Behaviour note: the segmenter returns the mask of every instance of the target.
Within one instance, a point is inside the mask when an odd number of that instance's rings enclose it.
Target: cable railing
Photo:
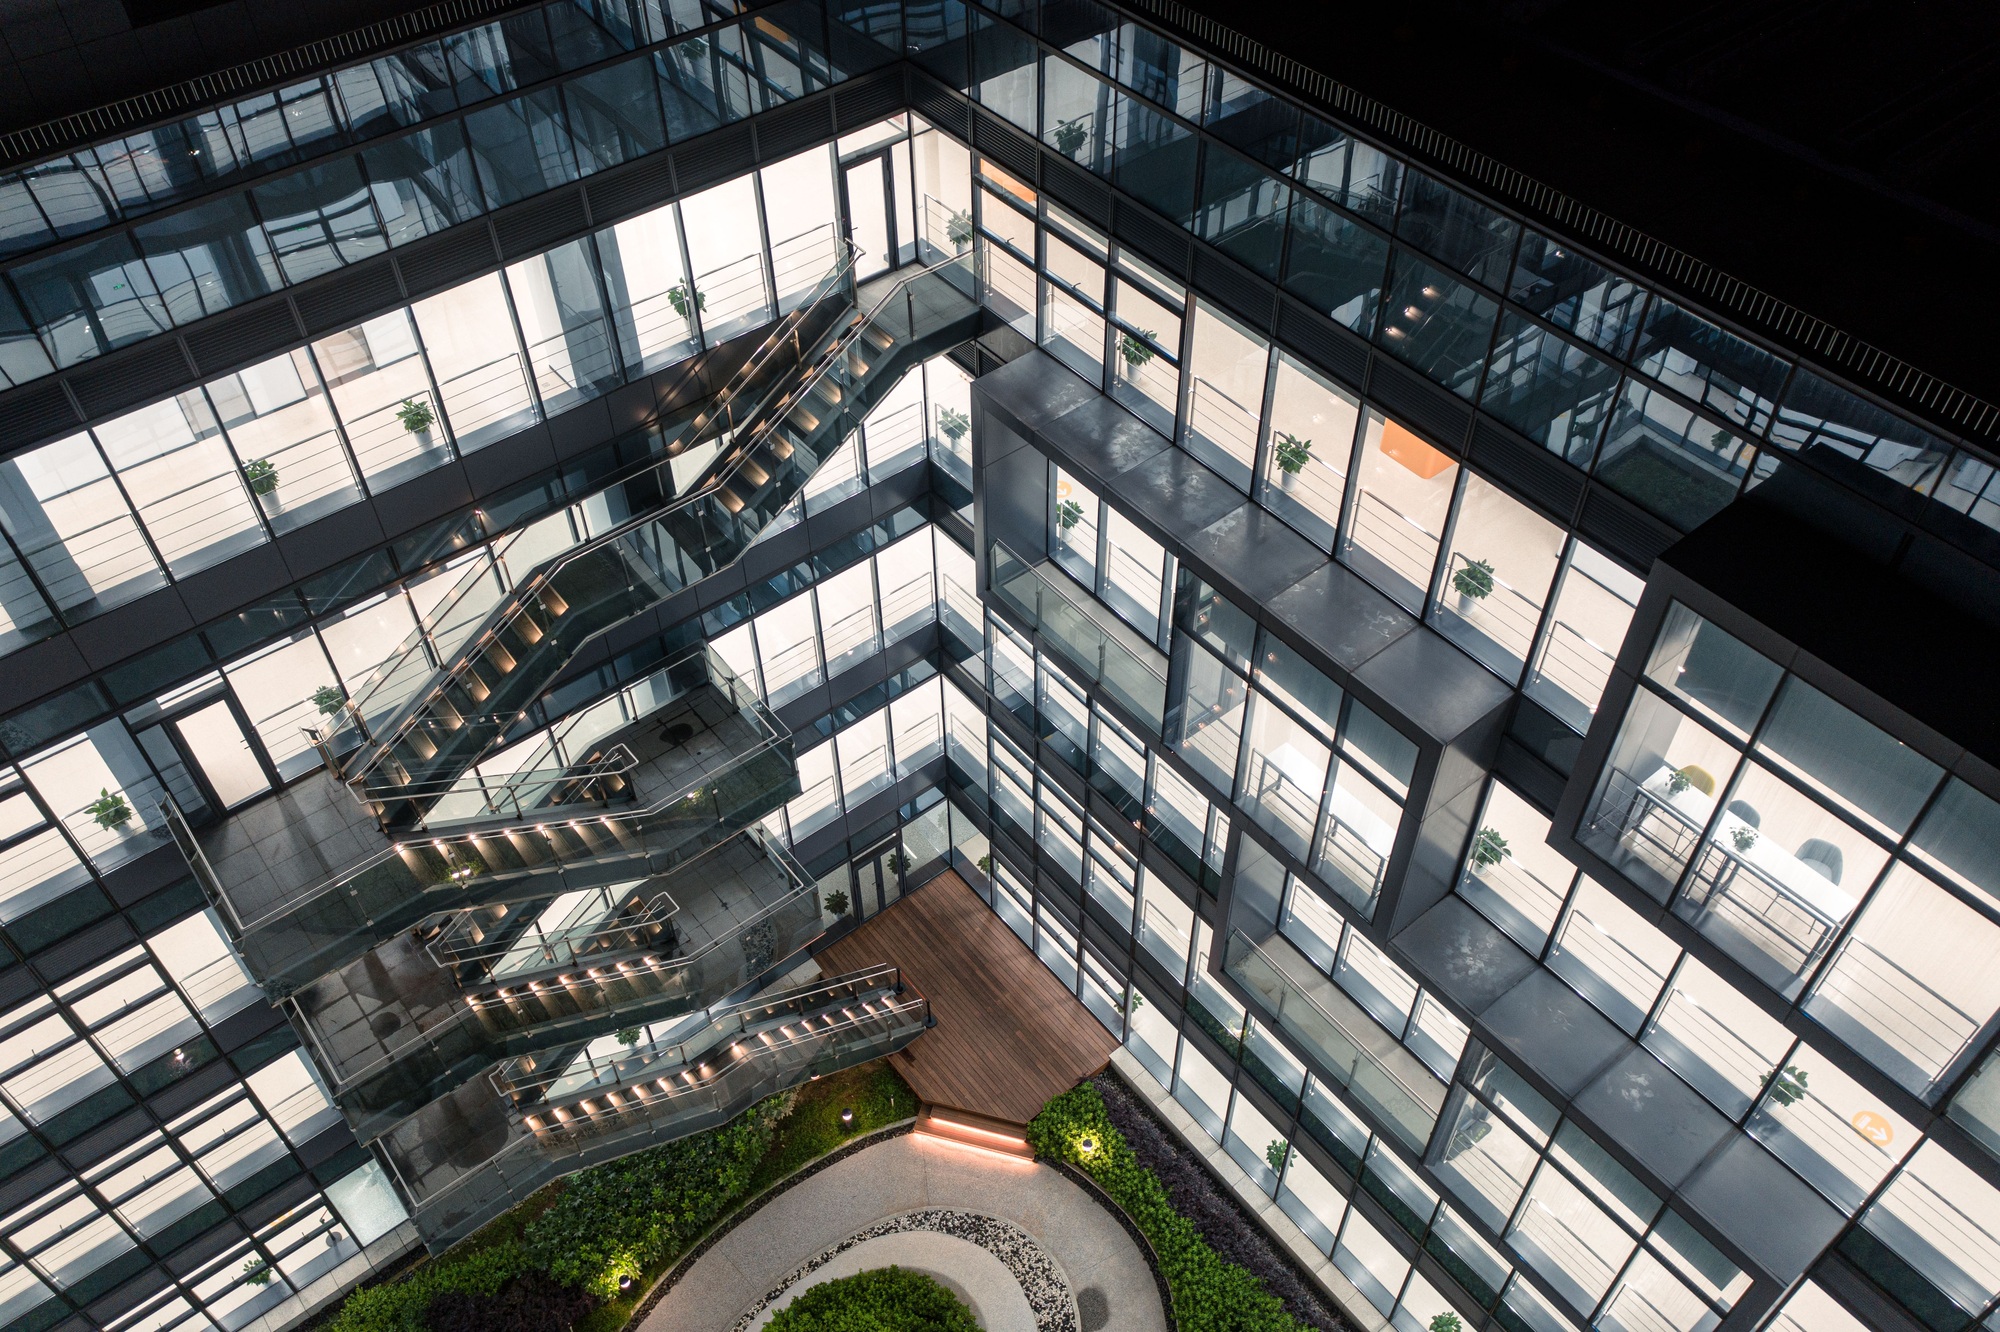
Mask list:
[[[1483,581],[1488,591],[1474,596],[1458,590],[1459,576],[1474,568],[1475,560],[1463,551],[1455,551],[1449,556],[1443,589],[1452,595],[1451,609],[1456,616],[1498,644],[1517,664],[1530,656],[1543,607],[1498,576],[1484,563],[1464,580],[1476,589]]]
[[[1531,676],[1530,687],[1537,681],[1545,681],[1594,715],[1615,664],[1616,651],[1597,644],[1581,631],[1561,619],[1552,622]]]
[[[1365,486],[1358,493],[1350,542],[1378,560],[1417,589],[1420,596],[1428,590],[1436,551],[1437,536]]]
[[[662,890],[649,900],[636,892],[615,899],[609,889],[588,896],[562,921],[545,930],[537,918],[510,932],[515,903],[468,909],[451,918],[425,948],[441,968],[469,968],[485,972],[496,982],[515,981],[534,971],[560,969],[610,955],[667,947],[672,937],[671,917],[680,909],[670,894]]]
[[[1807,1010],[1824,1019],[1823,1008],[1832,1008],[1898,1051],[1901,1058],[1921,1069],[1928,1079],[1920,1094],[1951,1064],[1980,1031],[1981,1019],[1948,1000],[1936,989],[1862,939],[1849,936],[1807,1002]]]

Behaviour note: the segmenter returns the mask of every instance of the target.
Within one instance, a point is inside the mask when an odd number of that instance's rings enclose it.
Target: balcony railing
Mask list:
[[[1137,632],[1107,625],[1110,612],[1095,614],[1085,606],[1087,595],[1066,585],[1067,581],[1029,564],[997,541],[990,549],[992,591],[1026,620],[1075,668],[1151,727],[1152,734],[1159,735],[1163,727],[1167,686],[1164,655],[1139,639]]]

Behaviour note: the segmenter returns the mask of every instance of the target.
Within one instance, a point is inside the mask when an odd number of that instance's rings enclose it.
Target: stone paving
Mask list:
[[[773,1197],[709,1248],[647,1314],[640,1332],[730,1332],[756,1313],[819,1259],[886,1220],[931,1210],[993,1218],[1023,1232],[1052,1264],[1080,1332],[1167,1332],[1152,1268],[1119,1221],[1083,1190],[1051,1167],[917,1134],[903,1134],[858,1151]],[[966,1278],[985,1265],[968,1255]]]

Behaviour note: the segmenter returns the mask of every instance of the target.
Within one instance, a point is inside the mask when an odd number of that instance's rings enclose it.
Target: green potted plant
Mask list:
[[[280,511],[281,501],[278,495],[279,476],[275,465],[267,459],[257,458],[243,463],[241,471],[248,486],[266,512],[274,514]]]
[[[1087,141],[1089,133],[1083,122],[1083,117],[1079,116],[1071,119],[1059,122],[1054,132],[1055,144],[1059,153],[1068,158],[1074,158]]]
[[[1274,459],[1281,471],[1280,488],[1287,492],[1291,491],[1298,476],[1312,459],[1311,439],[1301,439],[1292,433],[1280,433],[1275,440]]]
[[[907,872],[909,868],[909,863],[905,854],[899,849],[893,851],[888,855],[886,864],[888,869],[899,876]]]
[[[962,254],[972,241],[974,234],[973,221],[968,211],[960,211],[953,214],[948,220],[946,226],[946,235],[956,252]]]
[[[1781,1106],[1789,1106],[1803,1099],[1808,1093],[1807,1085],[1808,1073],[1795,1066],[1786,1066],[1781,1070],[1774,1070],[1763,1076],[1762,1084],[1770,1088],[1771,1099]]]
[[[1151,330],[1141,330],[1139,336],[1129,333],[1121,333],[1119,348],[1121,357],[1130,371],[1136,371],[1155,357],[1156,353],[1145,339],[1152,339],[1157,335]]]
[[[271,1265],[260,1257],[252,1257],[243,1263],[244,1281],[248,1285],[260,1287],[267,1285],[272,1279],[273,1275]]]
[[[694,314],[705,310],[705,294],[700,292],[687,283],[680,283],[670,288],[666,294],[671,305],[683,319],[692,322]]]
[[[120,828],[132,820],[134,811],[122,793],[112,793],[106,788],[101,788],[100,797],[86,806],[86,811],[99,827],[108,831]]]
[[[1738,826],[1730,830],[1730,838],[1738,854],[1747,854],[1758,842],[1760,835],[1757,829],[1746,826]]]
[[[1490,562],[1482,560],[1470,560],[1453,574],[1452,585],[1458,596],[1458,610],[1462,613],[1469,611],[1473,603],[1489,596],[1494,588],[1494,567]]]
[[[432,441],[431,432],[436,420],[436,412],[427,399],[405,398],[398,406],[395,413],[406,432],[415,437],[421,447],[428,448]]]
[[[1677,796],[1691,788],[1709,796],[1714,794],[1715,783],[1712,775],[1699,766],[1690,764],[1673,771],[1667,778],[1666,786],[1669,797]]]
[[[971,423],[968,415],[948,406],[940,409],[938,416],[938,427],[955,448],[969,431]]]
[[[1281,1174],[1292,1151],[1282,1140],[1274,1139],[1265,1147],[1264,1156],[1274,1174]]]
[[[823,907],[827,914],[835,918],[845,917],[850,904],[848,894],[843,890],[835,890],[826,894],[823,899]]]
[[[616,1034],[616,1039],[619,1043],[628,1047],[635,1046],[639,1041],[642,1031],[636,1027],[629,1027],[619,1030]]]
[[[1472,842],[1471,863],[1475,869],[1483,869],[1499,863],[1503,859],[1511,854],[1507,840],[1494,828],[1487,826],[1479,829]]]
[[[1428,1324],[1428,1332],[1462,1332],[1463,1324],[1457,1313],[1447,1311],[1435,1315]]]
[[[339,687],[331,685],[325,685],[315,689],[310,700],[322,716],[331,716],[338,714],[345,705],[345,696]]]
[[[1085,516],[1081,504],[1073,499],[1064,499],[1058,503],[1056,511],[1056,520],[1060,531],[1066,533],[1078,525]]]
[[[991,854],[979,856],[976,863],[981,872],[990,876],[992,872],[993,864]]]

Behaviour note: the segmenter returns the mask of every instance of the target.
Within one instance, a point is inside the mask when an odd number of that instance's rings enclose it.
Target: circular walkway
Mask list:
[[[794,1284],[854,1249],[862,1234],[879,1235],[933,1222],[913,1219],[946,1214],[994,1219],[996,1232],[1018,1228],[1050,1264],[1068,1295],[1064,1307],[1082,1311],[1077,1332],[1167,1332],[1152,1269],[1118,1220],[1075,1184],[1050,1167],[915,1134],[904,1134],[866,1147],[771,1198],[706,1251],[648,1313],[639,1332],[731,1332],[783,1298]],[[964,1277],[977,1277],[985,1256],[967,1253]]]

